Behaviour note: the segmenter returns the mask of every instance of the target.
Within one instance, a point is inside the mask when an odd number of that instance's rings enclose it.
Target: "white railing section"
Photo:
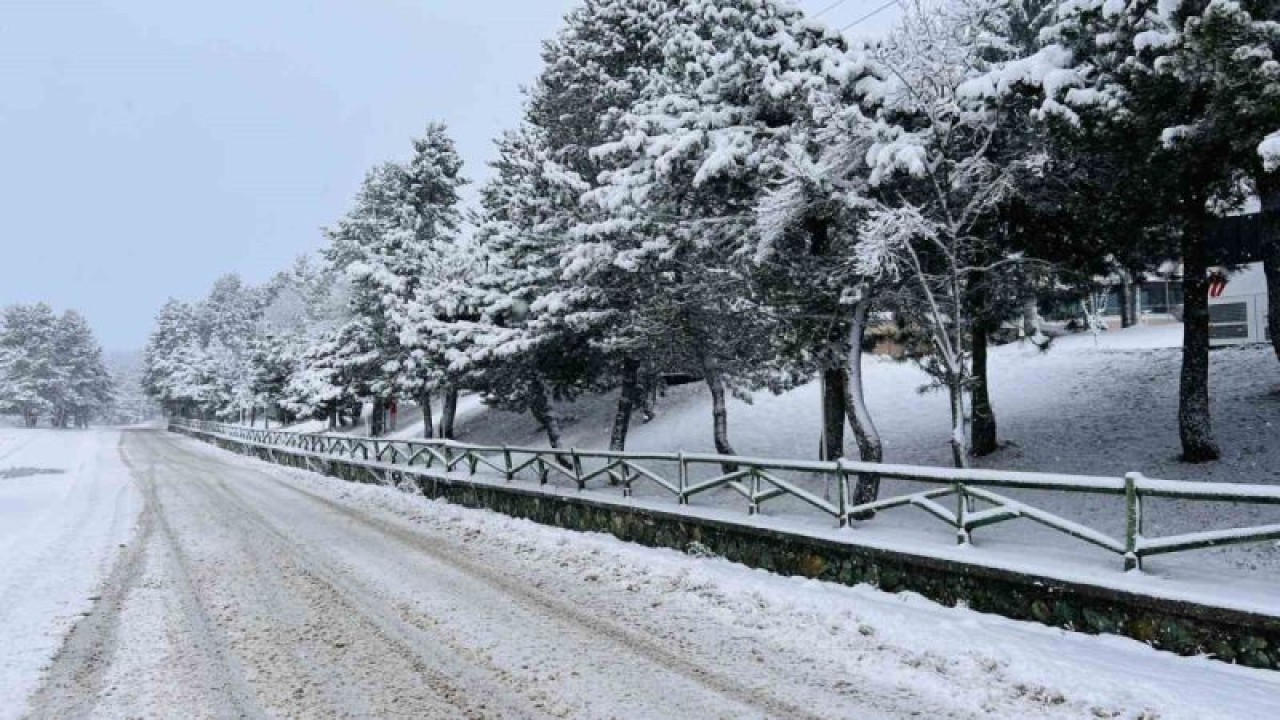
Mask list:
[[[785,495],[795,498],[849,527],[851,520],[866,520],[877,512],[904,507],[916,507],[955,529],[958,543],[969,543],[975,530],[1022,517],[1123,557],[1125,570],[1139,568],[1145,557],[1233,544],[1280,539],[1280,523],[1148,538],[1144,534],[1144,500],[1154,498],[1280,506],[1280,487],[1232,483],[1212,483],[1150,479],[1136,472],[1114,477],[924,467],[847,461],[791,461],[696,453],[650,453],[462,444],[451,440],[399,440],[261,429],[206,421],[174,420],[170,426],[272,450],[281,449],[313,459],[333,456],[364,467],[376,482],[390,482],[390,473],[420,466],[476,475],[483,467],[510,482],[521,472],[533,473],[542,485],[555,476],[574,483],[580,491],[597,482],[620,487],[623,497],[630,497],[636,481],[650,483],[675,497],[677,504],[686,505],[693,496],[724,486],[744,497],[749,515],[758,513],[762,504]],[[1123,538],[1111,535],[996,492],[1017,489],[1112,495],[1123,498],[1126,522]],[[853,487],[862,476],[899,479],[934,486],[924,490],[853,505]],[[812,493],[781,476],[785,472],[835,480],[835,500]],[[694,480],[695,470],[709,467],[719,471],[711,478]]]

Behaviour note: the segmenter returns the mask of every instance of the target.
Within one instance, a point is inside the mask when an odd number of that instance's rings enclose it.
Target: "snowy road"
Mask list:
[[[713,559],[697,559],[430,502],[385,488],[356,486],[248,460],[161,432],[126,432],[120,450],[145,501],[137,535],[122,553],[93,610],[77,624],[29,704],[30,717],[856,717],[1141,717],[1249,717],[1280,695],[1280,675],[1158,653],[1128,640],[1088,637],[934,605],[921,599],[774,576]]]

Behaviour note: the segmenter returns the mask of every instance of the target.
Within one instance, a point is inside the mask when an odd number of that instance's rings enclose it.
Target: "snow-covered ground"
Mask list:
[[[1224,453],[1219,462],[1193,465],[1178,462],[1177,391],[1182,327],[1176,323],[1059,337],[1047,352],[1020,343],[995,348],[990,356],[992,391],[1003,447],[977,464],[985,467],[1118,477],[1131,470],[1158,478],[1272,484],[1280,482],[1280,365],[1269,346],[1226,348],[1211,353],[1211,384],[1215,429]],[[852,532],[863,542],[1047,573],[1062,577],[1280,613],[1280,547],[1273,543],[1257,543],[1151,558],[1143,575],[1126,576],[1117,557],[1024,519],[978,531],[973,548],[956,548],[952,532],[921,511],[907,508],[885,512]],[[915,365],[869,355],[865,360],[868,402],[885,441],[887,462],[947,466],[950,460],[947,400],[941,392],[919,393],[927,378]],[[778,396],[758,392],[752,405],[730,400],[730,437],[740,455],[786,458],[815,458],[819,434],[818,388],[811,384]],[[643,451],[712,451],[710,404],[703,384],[669,388],[652,423],[634,425],[627,449]],[[1147,501],[1147,535],[1153,536],[1280,522],[1280,508],[1197,502]],[[1123,501],[1115,496],[1009,491],[1013,498],[1119,537],[1124,526]],[[458,422],[460,440],[484,444],[545,445],[545,438],[530,416],[469,406]],[[561,406],[565,445],[586,449],[606,446],[613,412],[612,394]],[[767,504],[762,522],[829,528],[833,521],[785,497]],[[695,499],[692,510],[725,508],[745,520],[745,505],[741,497],[728,490]],[[670,502],[664,490],[640,481],[636,486],[637,502]],[[883,495],[921,489],[920,485],[886,481]],[[818,494],[826,490],[820,482],[793,477]],[[399,437],[417,437],[421,427],[402,427]],[[617,497],[616,488],[599,491]]]
[[[127,542],[142,502],[117,454],[118,433],[103,431],[71,431],[0,429],[0,719],[17,718],[24,713],[24,698],[38,686],[41,672],[58,650],[74,623],[93,607],[95,595],[111,569],[120,544]]]
[[[279,716],[532,717],[979,717],[1254,718],[1267,716],[1280,694],[1280,674],[1176,656],[1125,639],[1082,635],[931,603],[921,597],[777,576],[723,561],[627,544],[602,535],[569,532],[251,460],[160,431],[0,432],[0,467],[66,470],[37,476],[13,470],[0,483],[4,567],[0,567],[1,717]]]
[[[339,567],[383,588],[387,600],[411,608],[442,603],[449,608],[448,629],[460,642],[481,644],[488,662],[509,672],[527,692],[553,689],[542,709],[569,716],[665,717],[693,698],[683,682],[672,682],[666,695],[652,696],[647,661],[630,660],[629,638],[645,638],[663,651],[666,668],[698,667],[710,686],[732,677],[737,687],[698,711],[704,716],[750,716],[791,710],[823,717],[1003,717],[1254,718],[1267,716],[1280,694],[1280,674],[1171,655],[1125,639],[1082,635],[935,604],[920,597],[776,576],[723,561],[640,547],[600,535],[562,531],[492,513],[459,508],[381,487],[354,485],[310,473],[267,465],[182,439],[168,452],[176,459],[187,453],[234,468],[235,492],[260,500],[254,504],[284,535],[327,550]],[[467,596],[468,583],[451,579],[455,570],[471,566],[540,596],[542,609],[575,608],[581,621],[602,622],[593,633],[612,644],[624,638],[622,654],[602,662],[593,650],[571,660],[579,638],[565,628],[559,651],[540,644],[538,627],[510,630],[509,622],[486,615],[490,600]],[[458,563],[439,579],[458,583],[443,601],[399,561],[363,562],[366,526],[401,530],[433,543],[438,555]],[[341,544],[326,544],[324,532],[301,523],[324,507],[308,496],[353,509]],[[522,619],[529,606],[523,597],[500,601]],[[263,503],[272,495],[295,497],[295,503]],[[512,591],[505,583],[486,590],[500,597]],[[618,699],[617,688],[630,684],[635,694]],[[557,626],[566,620],[558,616],[544,621]],[[302,491],[299,498],[279,489]]]

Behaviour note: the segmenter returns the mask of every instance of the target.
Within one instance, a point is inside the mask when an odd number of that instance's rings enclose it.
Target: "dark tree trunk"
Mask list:
[[[1268,330],[1275,354],[1280,360],[1280,242],[1272,240],[1264,249],[1264,261],[1263,265],[1268,291]]]
[[[844,432],[846,411],[847,377],[845,368],[827,368],[822,371],[822,416],[823,424],[820,453],[820,460],[836,460],[844,456]]]
[[[640,392],[639,381],[639,363],[629,359],[623,366],[622,382],[618,398],[614,421],[610,439],[610,450],[619,452],[625,450],[626,443],[631,417]]]
[[[558,449],[561,445],[561,432],[558,418],[551,406],[545,385],[540,381],[535,381],[530,387],[530,400],[529,405],[531,413],[547,434],[549,446]]]
[[[420,395],[419,402],[422,414],[424,428],[423,431],[423,438],[430,439],[434,437],[434,423],[433,412],[431,406],[431,401],[430,392],[425,391]]]
[[[883,448],[881,439],[866,405],[863,389],[861,361],[863,341],[870,304],[868,299],[857,303],[853,310],[849,332],[845,407],[849,422],[859,449],[860,461],[877,463],[883,460]],[[879,476],[871,474],[860,474],[855,487],[853,501],[855,505],[871,502],[878,498]],[[871,516],[867,514],[856,519],[865,519]]]
[[[971,387],[972,398],[971,443],[971,452],[978,456],[988,455],[998,449],[997,423],[989,394],[988,343],[988,329],[985,322],[979,320],[974,323],[972,334],[972,365],[973,381]]]
[[[453,439],[459,391],[455,385],[449,385],[445,387],[442,403],[442,410],[439,428],[439,437],[446,439]]]
[[[375,397],[372,404],[370,423],[370,436],[374,437],[378,437],[384,434],[385,428],[386,402],[382,397]]]
[[[1189,205],[1192,215],[1184,225],[1181,243],[1183,266],[1184,335],[1179,395],[1179,429],[1182,448],[1182,459],[1187,462],[1203,462],[1219,459],[1220,451],[1213,438],[1209,400],[1209,353],[1208,268],[1204,238],[1207,216],[1203,208],[1203,200],[1193,200]]]
[[[972,381],[970,387],[972,401],[970,431],[970,452],[977,456],[989,455],[998,448],[997,424],[994,409],[990,399],[988,358],[989,336],[992,327],[990,305],[991,299],[985,277],[979,276],[970,284],[967,296],[967,302],[972,319],[971,348]]]
[[[1121,324],[1122,328],[1126,328],[1136,325],[1135,311],[1134,285],[1130,274],[1125,270],[1120,270],[1121,279],[1120,310]]]
[[[704,353],[702,360],[704,377],[712,397],[713,431],[713,438],[717,453],[724,455],[735,455],[736,453],[730,443],[728,435],[726,393],[723,375],[718,365],[708,354]],[[721,469],[726,473],[736,472],[737,466],[731,463],[724,463]]]
[[[250,419],[249,423],[251,427],[256,427],[257,411],[257,407],[255,403],[250,409]]]
[[[1271,235],[1265,239],[1263,251],[1264,261],[1263,265],[1268,289],[1268,329],[1273,349],[1280,360],[1280,236],[1280,217],[1274,217],[1269,226]],[[1280,214],[1280,172],[1263,175],[1259,178],[1258,187],[1263,212]]]

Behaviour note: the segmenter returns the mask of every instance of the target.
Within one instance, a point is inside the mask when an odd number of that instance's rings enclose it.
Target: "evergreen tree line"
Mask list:
[[[784,390],[821,377],[825,457],[842,457],[848,430],[862,460],[881,461],[884,451],[863,397],[861,358],[869,329],[893,331],[950,400],[955,464],[996,449],[998,434],[985,358],[993,332],[1016,317],[1036,342],[1035,299],[1066,288],[1088,296],[1097,276],[1134,277],[1170,258],[1184,262],[1185,327],[1179,424],[1185,460],[1217,457],[1208,406],[1207,223],[1280,186],[1280,36],[1276,1],[959,0],[909,3],[901,24],[875,44],[855,45],[790,4],[774,0],[586,0],[543,47],[543,66],[517,125],[497,140],[498,157],[473,209],[461,207],[462,164],[444,126],[430,123],[408,160],[371,169],[346,215],[329,230],[321,262],[303,261],[259,289],[225,277],[202,303],[165,305],[147,350],[146,387],[172,413],[228,418],[327,418],[334,425],[350,422],[371,401],[376,435],[388,403],[412,401],[422,409],[426,434],[450,436],[459,391],[478,391],[493,408],[530,413],[558,447],[556,402],[606,390],[618,393],[610,447],[624,449],[630,424],[666,377],[697,377],[709,388],[716,448],[732,455],[725,396]],[[863,478],[858,500],[875,496],[875,480]]]
[[[31,305],[11,305],[0,311],[0,412],[19,415],[26,427],[35,427],[43,417],[54,427],[88,427],[90,420],[107,417],[113,406],[113,380],[104,363],[101,349],[84,317],[71,309],[58,316],[46,303]]]

